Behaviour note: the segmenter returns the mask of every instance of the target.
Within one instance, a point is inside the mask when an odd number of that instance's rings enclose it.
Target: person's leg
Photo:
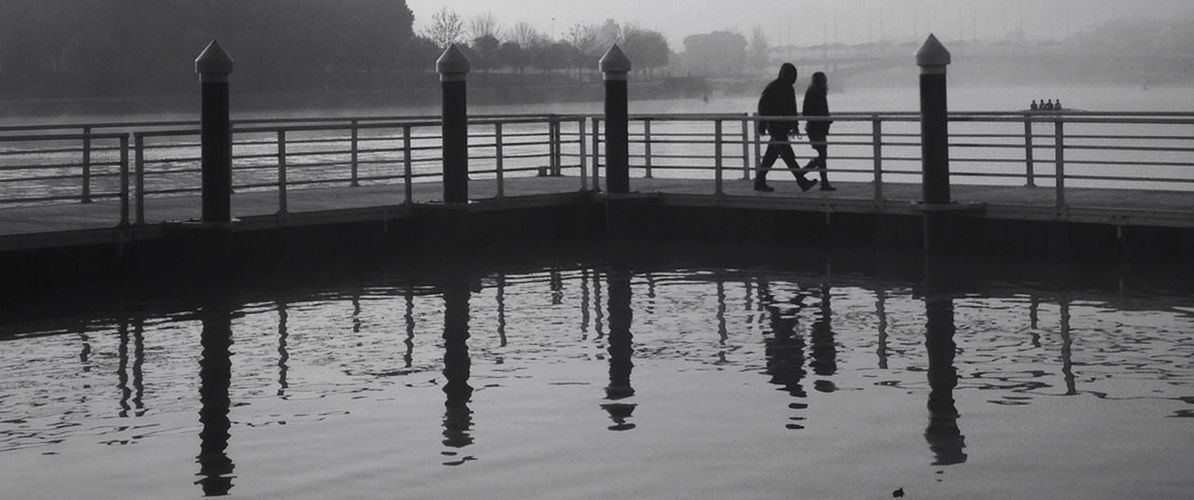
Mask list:
[[[793,174],[802,190],[806,191],[816,184],[817,181],[807,179],[804,175],[804,173],[796,159],[793,149],[789,143],[785,143],[780,146],[779,155],[784,161],[788,168]]]
[[[811,147],[817,152],[817,157],[811,160],[806,168],[807,170],[811,170],[815,168],[818,170],[821,184],[821,189],[827,191],[836,190],[829,183],[827,176],[827,136],[819,134],[815,135],[810,134],[809,139]]]
[[[766,184],[766,175],[777,160],[781,154],[780,144],[776,144],[773,139],[767,146],[760,164],[756,172],[754,185],[757,190],[764,191],[768,190]]]

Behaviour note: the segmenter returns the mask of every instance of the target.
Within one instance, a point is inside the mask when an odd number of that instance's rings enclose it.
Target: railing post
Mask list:
[[[195,60],[195,67],[200,76],[202,98],[201,113],[202,219],[204,223],[225,223],[231,221],[232,153],[232,135],[229,110],[229,76],[233,67],[233,60],[218,42],[213,40]]]
[[[358,153],[359,125],[357,120],[351,120],[351,187],[359,187],[358,166]]]
[[[925,204],[946,204],[951,203],[949,169],[949,145],[946,68],[950,61],[950,52],[932,34],[916,54],[917,62],[921,68],[920,83],[920,92],[922,151],[922,187]]]
[[[85,204],[92,202],[91,193],[91,161],[92,139],[91,135],[92,127],[83,127],[82,172],[82,187],[81,202]]]
[[[645,178],[653,178],[652,165],[651,124],[650,118],[644,118],[644,144]]]
[[[753,133],[754,166],[755,170],[761,166],[762,156],[761,135],[758,124],[758,113],[751,114],[755,119],[751,121],[752,125]]]
[[[629,192],[628,116],[628,74],[631,68],[631,61],[615,43],[600,60],[599,67],[605,78],[605,138],[606,180],[607,192],[614,194],[624,194]]]
[[[719,196],[723,195],[723,160],[722,156],[723,148],[723,124],[721,119],[715,119],[715,149],[714,153],[715,183],[715,194]]]
[[[550,153],[551,165],[551,175],[556,176],[561,176],[561,147],[560,124],[559,118],[553,115],[550,119],[551,137],[551,149]]]
[[[145,192],[144,177],[145,179],[144,136],[139,132],[134,135],[135,141],[135,172],[136,194],[136,224],[143,225],[146,223],[145,214]]]
[[[124,227],[129,225],[130,200],[129,171],[129,139],[127,134],[120,135],[120,202],[121,206],[120,215],[121,216],[119,226]]]
[[[403,133],[403,154],[404,201],[405,205],[409,206],[413,205],[413,175],[412,142],[411,138],[412,128],[409,124],[402,127]]]
[[[873,153],[874,199],[876,203],[883,203],[883,193],[882,146],[882,122],[877,115],[872,115],[872,131]]]
[[[578,140],[579,166],[581,181],[581,187],[582,191],[588,191],[588,185],[587,159],[586,142],[586,121],[583,117],[577,120],[578,132]]]
[[[470,67],[469,59],[453,44],[443,52],[436,63],[441,82],[442,100],[443,202],[449,204],[465,204],[469,201],[468,186],[468,170],[469,164],[467,98],[466,82]]]
[[[1056,208],[1058,212],[1062,212],[1066,210],[1065,190],[1065,173],[1064,169],[1065,165],[1064,154],[1064,122],[1059,119],[1054,122],[1055,126],[1055,164]]]
[[[278,205],[279,207],[278,214],[282,216],[288,214],[287,176],[286,141],[286,132],[284,129],[277,132],[277,175],[279,192]]]
[[[504,173],[503,142],[502,123],[498,122],[494,124],[495,144],[495,159],[497,191],[496,198],[500,199],[504,198]]]
[[[743,175],[742,180],[750,180],[751,163],[750,158],[749,131],[749,120],[745,117],[749,115],[745,113],[741,123],[742,128],[741,133],[742,146],[743,164]]]
[[[601,192],[600,183],[600,117],[592,117],[592,124],[592,179],[593,185],[592,190],[595,192]]]
[[[1024,128],[1025,148],[1026,174],[1026,185],[1030,187],[1035,186],[1034,156],[1033,135],[1033,124],[1029,115],[1025,114]]]

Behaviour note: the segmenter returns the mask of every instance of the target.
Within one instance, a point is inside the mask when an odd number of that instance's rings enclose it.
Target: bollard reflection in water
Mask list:
[[[232,486],[234,464],[226,452],[230,435],[231,423],[229,416],[230,401],[229,392],[231,377],[231,351],[232,339],[230,306],[217,302],[210,302],[202,308],[202,356],[200,362],[200,397],[201,401],[200,420],[202,427],[200,434],[200,453],[196,459],[200,465],[199,479],[195,483],[201,486],[205,496],[220,496],[228,494]]]
[[[605,389],[606,399],[614,402],[602,404],[602,408],[607,411],[614,424],[607,429],[614,431],[623,431],[633,429],[637,426],[627,421],[636,409],[636,404],[616,402],[633,396],[635,392],[631,384],[631,375],[633,368],[633,336],[631,331],[633,316],[631,305],[631,274],[622,270],[613,270],[607,273],[609,326],[608,351],[609,355],[609,384]]]
[[[469,336],[469,309],[470,291],[468,281],[464,279],[455,279],[443,286],[444,313],[444,376],[446,381],[443,390],[445,394],[445,412],[443,420],[443,446],[454,449],[461,449],[473,444],[474,440],[471,434],[472,424],[472,411],[469,406],[473,388],[469,385],[470,369],[471,363],[467,343]],[[445,462],[444,465],[461,465],[476,458],[471,456],[466,456],[454,461]],[[456,457],[458,452],[449,450],[442,453],[446,456]]]
[[[965,439],[958,425],[959,414],[952,395],[959,379],[954,362],[956,347],[954,337],[956,330],[954,319],[954,309],[952,297],[931,263],[926,263],[926,282],[928,286],[925,294],[926,326],[926,348],[928,360],[928,380],[930,387],[928,403],[929,423],[924,432],[934,457],[933,465],[952,465],[966,462]]]
[[[837,349],[835,341],[835,335],[832,328],[831,289],[828,284],[822,284],[819,291],[820,298],[819,306],[811,326],[812,356],[811,366],[815,374],[821,376],[833,376],[837,370]],[[829,393],[836,391],[836,386],[831,380],[819,379],[814,382],[814,388],[819,392]]]

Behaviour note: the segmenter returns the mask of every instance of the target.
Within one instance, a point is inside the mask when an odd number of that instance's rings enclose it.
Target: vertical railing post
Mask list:
[[[1064,128],[1063,121],[1059,119],[1054,122],[1055,128],[1055,166],[1056,208],[1058,212],[1066,211],[1065,188],[1065,174],[1064,143]]]
[[[83,128],[82,161],[82,187],[81,202],[85,204],[92,202],[91,193],[91,174],[92,128],[88,126]]]
[[[144,136],[139,132],[134,134],[135,154],[135,173],[134,173],[136,188],[136,224],[143,225],[146,223],[145,214],[145,183],[144,185],[145,171]]]
[[[882,153],[883,149],[882,136],[882,122],[877,115],[872,115],[873,170],[873,179],[874,199],[876,203],[883,203],[883,186]]]
[[[359,134],[359,125],[357,120],[351,120],[351,157],[350,161],[351,167],[351,182],[350,184],[353,188],[359,186],[358,168]]]
[[[715,185],[715,194],[719,196],[723,195],[723,124],[721,119],[715,119],[715,149],[714,153]]]
[[[469,201],[468,186],[469,153],[468,148],[467,81],[470,65],[469,61],[456,45],[452,45],[445,50],[435,63],[441,80],[442,98],[443,202],[449,204],[465,204]]]
[[[561,130],[559,118],[553,115],[550,119],[551,133],[551,176],[562,176],[561,165]]]
[[[756,170],[761,166],[762,158],[761,133],[759,129],[758,114],[756,113],[752,114],[755,119],[751,121],[753,132],[754,167]]]
[[[413,173],[412,140],[411,138],[412,128],[409,124],[402,127],[403,133],[403,168],[404,190],[404,201],[405,205],[409,206],[413,205]]]
[[[119,227],[125,227],[129,225],[130,201],[129,142],[128,134],[124,134],[120,136],[120,202],[121,206]]]
[[[749,135],[749,121],[746,117],[749,115],[745,113],[741,123],[741,134],[743,166],[742,180],[750,180],[750,173],[751,169]]]
[[[494,122],[495,146],[495,163],[496,175],[497,191],[496,198],[500,199],[504,198],[504,169],[503,146],[503,140],[502,123]]]
[[[1033,124],[1029,115],[1025,113],[1024,128],[1025,156],[1026,168],[1026,185],[1030,187],[1035,186],[1035,178],[1033,134]]]
[[[651,118],[644,118],[644,156],[645,178],[653,178],[652,165],[651,122]]]
[[[282,216],[286,215],[288,211],[287,174],[286,131],[282,129],[277,131],[277,164],[278,198],[278,214]]]
[[[586,120],[582,117],[577,120],[578,132],[577,131],[578,142],[578,157],[582,191],[588,191],[587,155],[586,146]]]
[[[629,192],[628,109],[628,74],[631,68],[631,61],[615,43],[600,60],[599,67],[604,76],[605,86],[605,129],[606,191],[612,194],[624,194]]]
[[[218,42],[213,40],[195,60],[196,72],[200,74],[202,98],[201,113],[202,221],[206,223],[225,223],[231,221],[232,153],[232,134],[229,110],[230,93],[229,88],[229,76],[233,67],[233,60]]]
[[[592,190],[595,192],[601,192],[600,183],[600,117],[592,117]]]

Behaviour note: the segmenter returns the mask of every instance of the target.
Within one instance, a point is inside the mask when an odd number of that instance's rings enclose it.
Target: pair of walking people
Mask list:
[[[761,95],[758,105],[758,115],[763,118],[758,123],[759,132],[769,135],[768,145],[755,178],[754,190],[764,192],[775,191],[766,182],[766,175],[778,158],[782,158],[795,177],[802,191],[807,191],[818,184],[818,180],[805,178],[805,172],[817,169],[820,175],[820,190],[825,191],[835,191],[828,181],[826,165],[827,151],[827,138],[831,122],[827,120],[809,120],[806,127],[810,144],[818,154],[803,169],[798,163],[791,145],[790,135],[800,136],[799,123],[795,118],[799,113],[797,106],[794,85],[797,79],[797,68],[789,62],[781,66],[778,78],[768,84]],[[828,116],[827,94],[828,86],[826,74],[818,72],[813,75],[812,82],[804,95],[804,116]],[[780,119],[769,119],[765,117],[784,117]]]

